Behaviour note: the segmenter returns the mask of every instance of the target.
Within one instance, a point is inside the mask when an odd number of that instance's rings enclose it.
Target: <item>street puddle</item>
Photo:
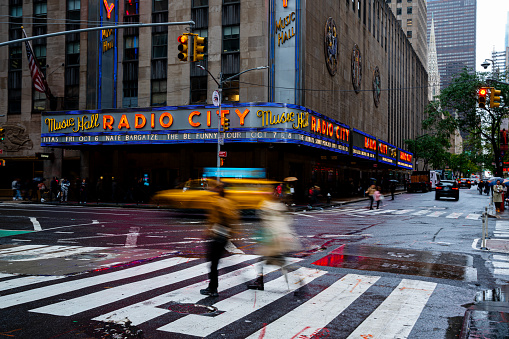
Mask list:
[[[468,282],[477,280],[477,273],[473,267],[473,260],[471,256],[447,253],[378,247],[350,244],[341,246],[324,257],[314,262],[314,265],[370,271],[393,273],[444,279],[459,280]]]

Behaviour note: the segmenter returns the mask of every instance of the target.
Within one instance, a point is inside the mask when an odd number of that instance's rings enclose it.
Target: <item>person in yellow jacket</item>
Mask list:
[[[219,184],[216,188],[218,195],[212,198],[208,220],[208,226],[206,231],[209,241],[207,244],[207,259],[210,263],[209,284],[207,288],[199,291],[203,295],[207,295],[211,297],[218,297],[218,264],[227,243],[233,232],[235,232],[236,225],[239,220],[238,213],[234,202],[225,196],[224,185]]]
[[[369,196],[370,202],[370,204],[369,209],[371,210],[373,209],[374,195],[374,194],[376,190],[376,186],[374,184],[370,186],[365,193]]]

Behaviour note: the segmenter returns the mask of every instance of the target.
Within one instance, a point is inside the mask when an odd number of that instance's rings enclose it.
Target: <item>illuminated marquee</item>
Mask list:
[[[283,18],[281,16],[276,22],[276,31],[278,35],[278,47],[285,43],[288,40],[295,36],[294,27],[289,27],[291,24],[295,22],[296,18],[296,14],[297,13],[293,12]],[[287,31],[285,30],[288,27]]]
[[[381,140],[378,140],[378,161],[382,163],[393,165],[397,165],[397,149],[396,147]]]
[[[397,165],[400,167],[408,169],[413,169],[413,166],[412,161],[413,155],[410,153],[400,149],[398,149],[399,154],[398,157],[398,161]]]
[[[376,138],[359,130],[353,128],[352,143],[352,156],[376,161],[377,147]]]

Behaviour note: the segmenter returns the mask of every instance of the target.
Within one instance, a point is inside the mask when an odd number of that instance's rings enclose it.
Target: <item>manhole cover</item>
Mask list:
[[[77,254],[64,257],[66,259],[74,259],[78,260],[91,259],[95,259],[104,258],[108,256],[107,254],[99,253],[79,253],[81,254]]]
[[[177,313],[188,314],[194,314],[198,315],[203,314],[208,314],[213,313],[217,311],[216,307],[197,304],[173,304],[168,307],[169,310]]]

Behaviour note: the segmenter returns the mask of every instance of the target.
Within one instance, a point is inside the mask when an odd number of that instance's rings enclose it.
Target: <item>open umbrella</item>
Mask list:
[[[299,180],[295,177],[286,177],[284,180],[286,182],[295,181]]]
[[[502,184],[509,187],[509,178],[507,178],[503,180]]]
[[[501,184],[504,180],[504,178],[498,177],[494,177],[490,178],[487,182],[489,186],[494,186],[496,184],[497,180],[500,180]]]
[[[399,183],[399,181],[397,180],[392,179],[390,180],[388,181],[390,182]]]

